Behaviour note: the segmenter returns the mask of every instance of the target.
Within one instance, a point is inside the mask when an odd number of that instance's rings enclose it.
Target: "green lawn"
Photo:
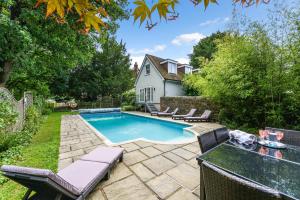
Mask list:
[[[58,157],[59,150],[60,132],[60,126],[61,116],[65,114],[71,114],[66,112],[56,112],[50,114],[42,124],[37,134],[33,137],[32,142],[30,145],[24,148],[22,156],[22,160],[17,161],[16,165],[33,167],[50,169],[56,172],[57,171]],[[23,187],[17,184],[12,181],[9,181],[0,187],[0,200],[17,199],[21,199],[22,195],[26,192],[26,188]]]

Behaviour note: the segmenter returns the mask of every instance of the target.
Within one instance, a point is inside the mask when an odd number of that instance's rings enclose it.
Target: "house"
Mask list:
[[[160,107],[160,97],[167,96],[184,96],[185,94],[181,82],[185,74],[192,73],[193,67],[186,64],[181,64],[174,60],[170,59],[165,59],[157,57],[152,55],[146,54],[136,79],[135,83],[135,87],[137,99],[137,104],[152,103],[158,108]]]

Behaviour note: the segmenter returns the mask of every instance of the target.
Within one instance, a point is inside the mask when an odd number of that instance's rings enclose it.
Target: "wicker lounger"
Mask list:
[[[168,117],[171,116],[175,115],[178,111],[180,109],[176,108],[173,112],[169,113],[158,112],[157,115],[158,116]]]
[[[168,107],[163,111],[159,113],[168,113],[170,109],[170,107]],[[160,112],[151,112],[151,116],[156,115]]]
[[[181,120],[185,118],[186,117],[190,117],[194,116],[197,110],[198,109],[191,109],[188,114],[184,115],[174,115],[173,114],[172,119],[179,120]]]
[[[5,165],[1,167],[3,175],[19,183],[28,188],[28,190],[24,196],[23,200],[51,200],[55,199],[60,200],[84,200],[89,194],[103,178],[109,179],[110,171],[113,166],[118,160],[122,161],[123,155],[123,149],[112,147],[99,147],[72,164],[55,174],[50,170]],[[33,190],[36,193],[31,197]]]
[[[193,122],[206,122],[210,120],[210,117],[212,112],[209,110],[205,110],[203,114],[200,116],[196,116],[184,117],[184,121]]]

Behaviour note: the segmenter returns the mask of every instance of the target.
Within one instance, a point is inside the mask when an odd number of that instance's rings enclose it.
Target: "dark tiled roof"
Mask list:
[[[146,54],[146,58],[147,56],[149,59],[154,65],[161,74],[162,75],[164,79],[169,80],[181,81],[183,77],[184,73],[181,71],[177,70],[177,75],[175,74],[169,74],[168,72],[168,68],[166,63],[164,64],[159,64],[162,62],[166,60],[168,59],[166,59],[160,58],[152,55]],[[177,64],[180,65],[182,64]]]

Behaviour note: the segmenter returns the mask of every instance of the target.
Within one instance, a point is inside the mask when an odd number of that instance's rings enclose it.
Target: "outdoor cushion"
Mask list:
[[[77,161],[65,168],[60,171],[59,171],[58,175],[71,184],[78,188],[81,193],[87,190],[91,187],[92,187],[102,179],[106,174],[108,170],[109,165],[105,163],[92,162],[88,161],[83,161],[79,160]]]
[[[61,177],[55,174],[50,170],[45,169],[41,169],[25,167],[21,167],[9,165],[4,165],[1,167],[1,171],[5,173],[3,174],[10,173],[11,175],[16,177],[13,179],[19,179],[19,178],[18,174],[22,175],[23,178],[30,179],[33,177],[47,178],[51,180],[62,187],[66,190],[70,192],[75,195],[80,195],[80,190],[73,185],[69,183]],[[28,175],[28,177],[26,177],[23,175]]]
[[[118,158],[119,159],[123,152],[123,149],[118,147],[99,147],[94,150],[80,158],[80,160],[84,160],[89,161],[99,162],[111,164],[115,162]]]

